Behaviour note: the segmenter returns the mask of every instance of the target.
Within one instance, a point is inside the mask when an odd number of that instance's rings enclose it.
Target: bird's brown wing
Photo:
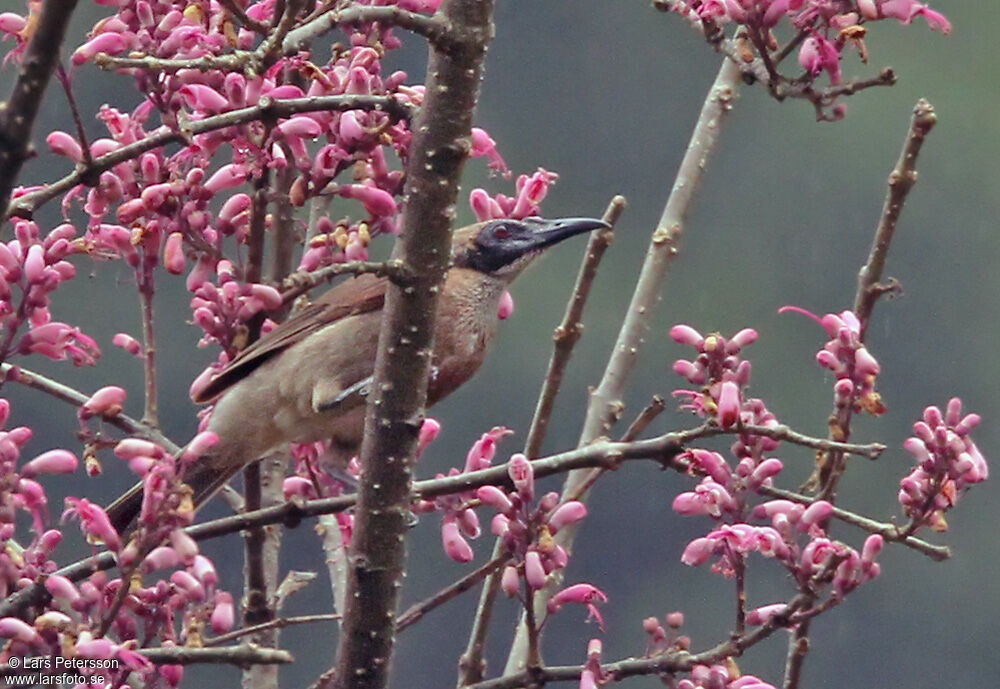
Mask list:
[[[386,278],[364,274],[339,284],[325,293],[311,304],[243,350],[204,387],[193,398],[196,403],[203,403],[214,400],[269,359],[321,329],[346,317],[377,310],[383,307],[388,282]]]

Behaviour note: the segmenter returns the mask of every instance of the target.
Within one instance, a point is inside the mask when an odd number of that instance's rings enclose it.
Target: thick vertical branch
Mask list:
[[[645,340],[654,308],[659,301],[668,269],[677,253],[687,214],[709,159],[718,141],[722,118],[731,108],[740,83],[740,67],[727,57],[723,59],[722,64],[706,98],[661,217],[653,233],[627,314],[600,383],[591,395],[579,445],[584,446],[607,434],[623,411],[622,397]],[[525,660],[526,641],[525,626],[521,624],[509,654],[505,675],[521,669]],[[563,487],[563,495],[579,493],[579,484],[587,480],[590,470],[577,470],[570,473]],[[571,551],[577,528],[572,525],[558,532],[556,538],[562,546]],[[536,610],[542,620],[549,595],[559,584],[554,580],[551,586],[536,596]]]
[[[20,71],[9,100],[0,105],[0,208],[6,208],[24,162],[31,154],[31,133],[48,83],[59,60],[60,49],[77,0],[43,0],[36,25],[22,58]]]
[[[402,221],[402,233],[394,249],[394,258],[403,262],[409,278],[393,283],[388,292],[376,357],[373,390],[366,415],[366,432],[361,452],[363,472],[349,563],[348,594],[335,674],[323,684],[355,689],[381,689],[387,682],[395,635],[396,610],[404,573],[405,537],[409,516],[411,465],[424,415],[433,344],[433,327],[439,290],[450,261],[451,226],[461,170],[470,148],[469,138],[487,44],[492,35],[492,0],[445,0],[437,14],[451,27],[447,42],[435,42],[430,49],[424,106],[413,127],[414,139],[407,167],[406,206]]]

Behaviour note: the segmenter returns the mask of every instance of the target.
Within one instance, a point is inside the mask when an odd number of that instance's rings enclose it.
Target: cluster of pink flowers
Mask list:
[[[721,427],[730,428],[739,423],[742,409],[741,388],[747,384],[750,378],[751,364],[740,357],[742,349],[756,341],[758,334],[754,329],[743,329],[728,339],[717,333],[704,336],[691,326],[681,324],[673,327],[670,331],[671,338],[680,343],[694,347],[698,354],[694,360],[678,359],[673,366],[673,370],[694,385],[703,386],[703,391],[681,390],[674,391],[674,396],[686,396],[691,401],[685,406],[701,416],[714,417]]]
[[[13,354],[39,354],[54,359],[71,359],[75,365],[91,365],[100,352],[95,341],[75,327],[52,319],[50,296],[58,287],[76,276],[76,268],[67,258],[79,251],[75,228],[69,224],[63,224],[52,230],[43,238],[37,223],[21,219],[14,224],[15,238],[0,244],[0,332],[4,333],[0,353],[2,360]],[[27,329],[21,336],[17,337],[22,327]]]
[[[928,526],[937,530],[945,530],[947,525],[943,514],[955,505],[960,497],[970,485],[987,480],[989,473],[987,463],[976,445],[969,436],[982,419],[976,414],[963,415],[961,399],[953,398],[949,402],[944,413],[936,406],[930,406],[925,409],[922,420],[913,425],[915,435],[904,442],[904,447],[918,462],[912,472],[900,481],[899,501],[915,526]]]
[[[491,523],[491,530],[502,542],[505,548],[514,558],[507,566],[502,577],[502,588],[509,596],[517,595],[522,579],[532,591],[545,586],[549,574],[566,566],[568,559],[567,551],[551,539],[559,530],[584,518],[587,510],[582,503],[575,501],[559,502],[559,495],[552,491],[535,500],[535,485],[533,467],[523,454],[518,453],[512,456],[508,464],[508,474],[515,487],[509,492],[494,486],[483,486],[476,490],[476,495],[482,503],[498,511]]]
[[[45,487],[35,479],[42,475],[74,473],[80,464],[75,454],[59,448],[47,451],[18,466],[23,448],[33,436],[29,428],[19,427],[0,431],[0,521],[0,538],[6,545],[0,552],[0,595],[5,597],[44,578],[48,600],[35,618],[0,618],[0,636],[9,640],[0,656],[2,664],[13,656],[60,654],[69,657],[119,661],[123,679],[130,671],[150,680],[157,672],[170,687],[179,684],[183,671],[181,666],[155,666],[136,651],[140,637],[146,643],[158,640],[162,646],[185,643],[193,632],[209,626],[218,634],[231,628],[236,620],[232,597],[217,588],[218,576],[212,562],[200,553],[196,542],[181,529],[190,522],[190,511],[182,508],[184,492],[173,475],[175,460],[154,443],[132,438],[119,443],[115,452],[145,479],[147,490],[138,535],[127,542],[114,528],[104,510],[86,498],[67,497],[62,521],[77,521],[88,542],[110,548],[123,570],[136,565],[143,575],[171,570],[166,578],[140,585],[96,571],[80,582],[59,574],[52,553],[64,539],[64,531],[51,528]],[[81,409],[80,418],[117,413],[125,397],[121,389],[110,386],[97,391]],[[17,539],[19,510],[31,515],[31,535]],[[198,453],[214,440],[203,433],[187,451]],[[112,620],[107,619],[124,586],[132,587]],[[11,407],[6,400],[0,400],[0,427],[6,425]],[[96,631],[108,622],[113,636],[96,637]],[[177,508],[171,513],[163,504],[171,502]],[[173,490],[165,489],[169,478]]]
[[[795,312],[808,316],[820,324],[831,338],[817,354],[816,359],[820,366],[832,372],[837,380],[834,386],[834,401],[837,409],[864,410],[876,416],[886,412],[881,396],[876,390],[876,380],[881,368],[861,339],[861,323],[852,311],[845,311],[839,314],[827,314],[821,318],[801,308],[786,305],[779,312]]]
[[[476,494],[471,490],[439,497],[433,500],[419,500],[413,509],[419,513],[437,511],[442,514],[442,542],[445,553],[457,562],[469,562],[474,558],[474,554],[468,540],[478,538],[481,533],[479,518],[474,509]],[[486,469],[490,467],[496,455],[498,443],[513,431],[503,427],[494,427],[478,439],[469,450],[462,471],[452,466],[447,475],[452,476]],[[431,427],[426,434],[422,432],[421,444],[425,445],[437,435],[439,427]]]
[[[894,19],[909,25],[916,17],[923,17],[931,29],[949,33],[952,27],[944,15],[915,0],[683,0],[673,4],[678,11],[693,12],[703,20],[718,23],[735,23],[743,25],[754,31],[764,31],[773,43],[770,31],[786,17],[795,29],[809,33],[799,49],[798,58],[800,65],[814,77],[826,71],[832,84],[839,84],[842,80],[840,61],[845,48],[853,46],[859,50],[864,61],[868,58],[862,39],[866,31],[864,25],[870,22],[885,19]]]

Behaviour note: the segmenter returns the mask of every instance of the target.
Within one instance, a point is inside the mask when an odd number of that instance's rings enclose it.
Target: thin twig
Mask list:
[[[316,614],[275,619],[268,622],[239,629],[217,636],[206,639],[204,643],[205,647],[214,647],[244,636],[254,634],[266,629],[275,628],[282,629],[289,626],[335,621],[339,620],[341,616],[337,614]]]
[[[142,331],[144,386],[144,412],[142,422],[155,429],[159,426],[158,415],[158,390],[156,374],[156,355],[157,349],[154,322],[154,306],[153,302],[155,290],[154,273],[153,267],[144,261],[137,271],[138,285]]]
[[[508,558],[504,556],[492,559],[460,579],[444,588],[429,598],[412,606],[399,616],[396,626],[397,632],[401,631],[414,624],[430,611],[442,605],[468,590],[495,572],[500,571]]]
[[[875,304],[879,297],[893,289],[894,282],[883,284],[882,279],[890,246],[906,199],[917,178],[916,162],[924,140],[937,121],[933,106],[922,98],[915,106],[899,159],[889,175],[887,194],[868,258],[859,272],[853,309],[861,325],[860,338],[864,339]],[[822,497],[831,501],[835,498],[840,477],[846,468],[846,460],[841,452],[827,451],[817,460],[817,468],[805,485],[808,489],[819,490]],[[853,404],[836,406],[830,416],[831,436],[845,441],[850,438]]]
[[[238,646],[215,648],[197,648],[180,646],[144,649],[136,649],[154,664],[228,664],[240,666],[257,665],[288,664],[295,661],[293,655],[287,651],[274,648],[262,648],[255,645],[247,644]]]
[[[82,406],[90,397],[71,387],[40,374],[22,367],[3,363],[0,368],[4,381],[12,381],[40,391],[77,407]],[[130,435],[146,439],[158,444],[171,454],[177,454],[181,449],[157,429],[141,421],[122,413],[112,415],[101,415],[102,420]]]
[[[599,266],[604,253],[613,240],[615,225],[627,206],[623,196],[614,196],[601,218],[610,226],[591,232],[585,256],[579,270],[574,288],[562,321],[554,333],[554,348],[525,444],[524,454],[530,458],[538,456],[544,439],[564,373],[576,343],[582,335],[583,327],[582,319],[585,306]]]
[[[360,275],[366,272],[380,276],[388,276],[400,279],[406,274],[404,264],[400,261],[391,259],[384,262],[352,261],[330,265],[310,272],[301,272],[293,273],[283,280],[282,299],[287,303],[317,286],[326,282],[339,275],[346,274]]]
[[[450,38],[453,30],[443,14],[429,16],[403,10],[395,6],[373,6],[352,5],[335,9],[289,32],[282,44],[283,50],[287,55],[302,49],[318,37],[333,29],[340,24],[355,24],[377,22],[385,26],[397,26],[426,37],[432,44],[441,44]]]

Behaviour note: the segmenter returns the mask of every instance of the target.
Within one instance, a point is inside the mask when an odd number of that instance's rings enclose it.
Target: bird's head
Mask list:
[[[453,243],[454,266],[474,270],[509,281],[518,275],[531,261],[550,247],[569,237],[608,226],[604,221],[586,218],[568,218],[549,220],[536,217],[531,217],[520,220],[504,219],[485,221],[455,231]]]

